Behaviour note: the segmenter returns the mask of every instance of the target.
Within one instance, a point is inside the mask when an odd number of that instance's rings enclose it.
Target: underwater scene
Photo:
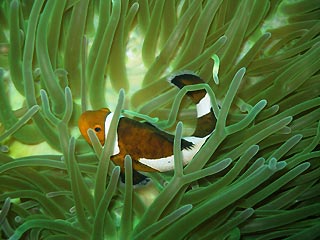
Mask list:
[[[0,239],[45,239],[52,240],[67,239],[174,240],[223,239],[320,239],[320,0],[32,0],[0,0]]]

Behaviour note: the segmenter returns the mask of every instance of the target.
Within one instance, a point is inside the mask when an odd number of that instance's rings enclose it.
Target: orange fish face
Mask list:
[[[108,108],[104,108],[99,110],[93,111],[87,111],[82,113],[79,119],[78,124],[81,133],[88,143],[91,144],[91,142],[87,133],[87,130],[90,128],[94,130],[101,144],[103,145],[105,141],[105,120],[110,111]]]

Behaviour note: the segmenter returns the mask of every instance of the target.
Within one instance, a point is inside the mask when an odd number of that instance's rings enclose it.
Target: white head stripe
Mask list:
[[[112,119],[114,115],[112,112],[108,114],[105,120],[105,140],[106,140],[108,132],[109,132],[110,127]],[[114,150],[112,155],[115,155],[119,153],[120,151],[118,144],[118,133],[116,132],[114,147]]]
[[[211,106],[211,102],[210,97],[208,93],[206,93],[206,94],[200,101],[196,106],[197,112],[197,118],[199,118],[209,113],[210,113]]]

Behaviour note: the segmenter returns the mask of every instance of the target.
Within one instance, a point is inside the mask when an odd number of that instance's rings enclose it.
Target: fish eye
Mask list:
[[[94,129],[95,132],[100,132],[101,131],[101,127],[100,126],[96,126]]]

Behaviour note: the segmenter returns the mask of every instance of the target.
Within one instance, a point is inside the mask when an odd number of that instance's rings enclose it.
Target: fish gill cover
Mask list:
[[[320,151],[319,147],[320,131],[320,71],[320,4],[319,0],[282,1],[278,0],[215,0],[175,0],[115,0],[111,1],[67,0],[37,0],[33,1],[3,0],[0,4],[0,196],[0,239],[273,239],[318,239],[320,235]],[[90,132],[93,149],[80,136],[76,122],[83,110],[109,107],[116,113],[106,140],[106,147],[114,142],[118,118],[120,114],[150,121],[160,128],[175,134],[174,151],[175,168],[173,172],[148,174],[153,183],[136,189],[132,185],[132,163],[129,155],[125,160],[126,184],[119,183],[119,167],[110,162],[111,147],[102,148],[94,134]],[[193,90],[205,88],[210,95],[217,122],[214,132],[189,165],[183,168],[180,150],[180,139],[191,132],[195,125],[195,107],[188,98],[183,98],[187,90]],[[179,91],[171,86],[166,79],[171,75],[186,70],[191,71],[204,78],[207,83]]]

